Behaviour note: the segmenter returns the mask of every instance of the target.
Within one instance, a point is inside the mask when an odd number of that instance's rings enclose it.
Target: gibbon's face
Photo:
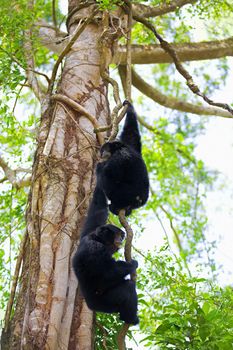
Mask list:
[[[117,231],[119,232],[115,233],[114,240],[114,248],[115,246],[116,250],[119,250],[121,247],[122,243],[124,240],[124,236],[122,236],[122,232],[121,231]]]
[[[100,150],[101,161],[105,161],[109,159],[115,152],[125,147],[123,143],[119,141],[114,141],[112,142],[108,142],[103,145]]]
[[[111,252],[113,253],[117,251],[121,248],[122,242],[124,241],[125,235],[124,231],[123,231],[115,225],[108,224],[99,227],[96,232],[96,236],[97,236],[99,241],[110,248]]]

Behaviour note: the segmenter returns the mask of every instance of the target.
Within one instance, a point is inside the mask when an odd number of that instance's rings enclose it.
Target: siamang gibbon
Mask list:
[[[109,207],[110,211],[117,215],[121,209],[125,209],[125,214],[129,216],[133,209],[143,206],[147,201],[149,193],[149,181],[147,169],[141,154],[141,142],[136,113],[133,106],[126,100],[123,105],[127,104],[128,105],[125,123],[121,134],[119,140],[105,143],[100,150],[101,161],[97,165],[96,174],[97,172],[97,184],[104,192],[108,199],[111,203]]]
[[[89,308],[96,311],[108,313],[120,313],[120,319],[130,324],[137,324],[139,321],[137,315],[137,296],[135,282],[124,278],[128,275],[135,272],[138,265],[136,259],[130,262],[120,261],[116,261],[112,256],[119,248],[124,239],[125,233],[119,228],[106,222],[108,215],[108,208],[106,196],[100,187],[96,187],[93,196],[88,212],[87,218],[81,233],[80,243],[73,259],[73,268],[78,279],[81,291]]]

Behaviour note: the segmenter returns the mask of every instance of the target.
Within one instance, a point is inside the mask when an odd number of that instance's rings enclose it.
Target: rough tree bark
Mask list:
[[[83,221],[87,209],[95,179],[94,174],[94,167],[97,157],[98,144],[93,125],[87,118],[64,103],[56,101],[47,95],[43,103],[43,109],[36,153],[33,167],[32,182],[27,211],[27,240],[24,248],[19,288],[16,303],[15,313],[2,338],[2,349],[47,349],[51,350],[66,349],[88,350],[93,348],[93,338],[92,333],[93,315],[77,292],[77,282],[71,267],[71,261],[72,255],[77,245],[80,227]],[[113,47],[115,36],[109,39],[103,55],[99,49],[99,39],[103,30],[101,19],[101,13],[97,13],[93,22],[87,25],[67,55],[59,84],[57,88],[57,92],[77,102],[98,120],[99,125],[109,124],[109,112],[107,96],[107,85],[101,77],[101,68],[104,62],[108,63],[112,60]],[[72,35],[81,21],[93,12],[93,5],[75,11],[79,1],[70,0],[69,5],[69,34]]]

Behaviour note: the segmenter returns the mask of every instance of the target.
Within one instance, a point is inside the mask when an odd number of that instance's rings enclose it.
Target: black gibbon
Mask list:
[[[120,247],[125,235],[121,229],[111,224],[106,224],[108,213],[108,209],[106,196],[100,188],[96,187],[91,204],[89,208],[87,218],[82,231],[79,246],[73,260],[73,268],[78,279],[81,291],[89,308],[96,311],[108,313],[120,313],[120,319],[125,322],[131,324],[137,324],[139,321],[137,315],[137,296],[135,282],[124,278],[129,274],[134,273],[138,265],[136,259],[130,262],[120,261],[116,261],[112,256]]]
[[[132,209],[138,208],[144,205],[148,199],[149,191],[149,180],[147,170],[141,154],[141,140],[138,126],[136,113],[132,105],[127,100],[123,103],[128,105],[125,123],[119,140],[105,143],[101,148],[100,152],[102,161],[97,164],[97,184],[104,192],[111,203],[109,207],[110,211],[117,215],[121,209],[125,209],[127,216],[131,213]]]

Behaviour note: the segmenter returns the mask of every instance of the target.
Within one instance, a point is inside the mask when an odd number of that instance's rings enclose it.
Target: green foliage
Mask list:
[[[97,313],[96,316],[96,320],[95,325],[96,323],[95,332],[95,349],[98,350],[104,349],[113,350],[117,349],[117,336],[123,324],[119,319],[118,316],[111,314]],[[128,336],[131,338],[132,336],[132,332],[129,332]]]
[[[26,83],[26,73],[25,75],[26,64],[25,35],[31,37],[32,48],[31,49],[34,56],[35,63],[38,68],[43,68],[45,72],[51,70],[51,65],[58,56],[49,52],[47,49],[43,47],[38,39],[38,30],[34,23],[40,19],[43,18],[52,24],[52,1],[37,0],[34,7],[30,8],[28,2],[24,0],[20,0],[13,4],[10,2],[4,0],[1,2],[0,13],[1,22],[0,25],[0,81],[1,89],[6,93],[17,94],[16,88],[21,84]],[[61,21],[62,16],[60,11],[57,9],[57,19]]]
[[[146,278],[141,270],[139,277],[138,286],[140,290],[140,295],[141,303],[140,308],[141,332],[148,335],[142,340],[143,345],[153,350],[157,344],[160,350],[172,349],[177,350],[212,350],[233,349],[233,313],[232,309],[233,295],[232,288],[228,288],[222,289],[210,283],[203,278],[189,277],[183,273],[179,259],[173,259],[167,247],[163,247],[160,251],[151,252],[146,258],[145,262]]]

